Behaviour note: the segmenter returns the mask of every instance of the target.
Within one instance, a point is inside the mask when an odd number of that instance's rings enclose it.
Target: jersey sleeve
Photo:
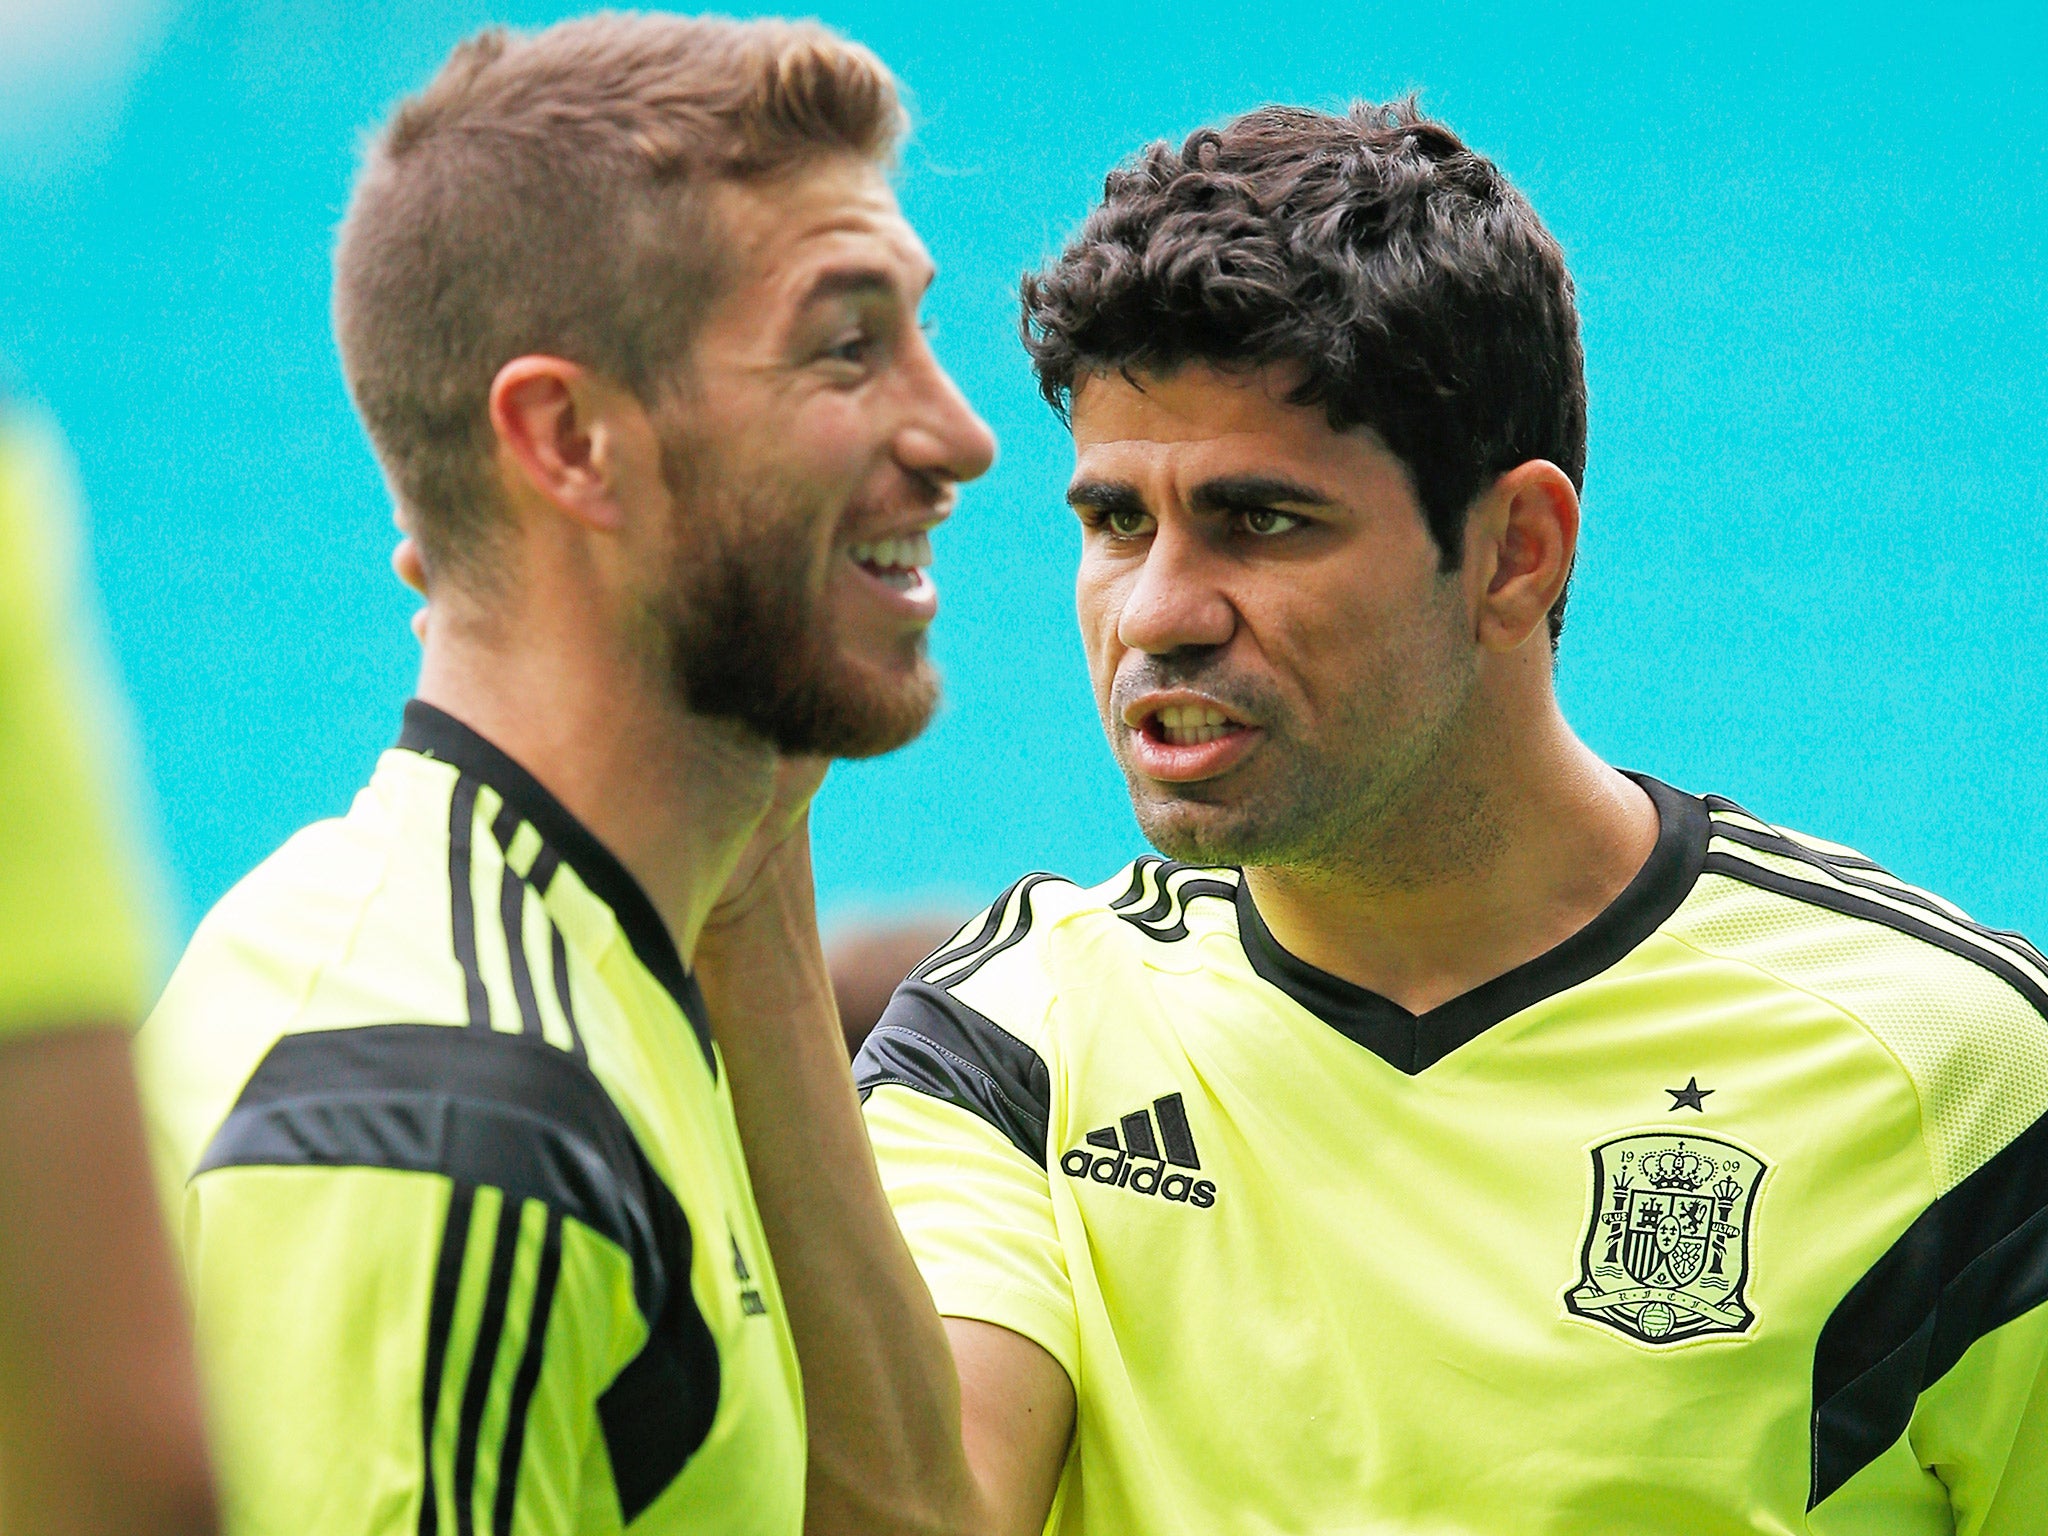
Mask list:
[[[1845,1295],[1821,1330],[1815,1350],[1812,1531],[1820,1536],[1898,1529],[1899,1511],[1939,1503],[1959,1536],[2048,1536],[2048,1115],[2042,1115],[1937,1197]],[[2008,1099],[2028,1091],[2033,1062],[2013,1051],[1986,1066],[2005,1075]]]
[[[392,1025],[285,1035],[263,1060],[200,1158],[183,1196],[182,1233],[223,1462],[231,1531],[331,1536],[466,1531],[551,1536],[629,1523],[675,1476],[708,1432],[720,1391],[717,1349],[692,1293],[688,1225],[600,1084],[565,1051],[521,1036],[450,1026]]]
[[[144,1007],[149,951],[139,863],[127,846],[111,792],[121,780],[109,757],[123,737],[114,724],[114,697],[81,636],[81,617],[95,611],[83,598],[76,548],[75,499],[56,439],[0,415],[0,1036],[67,1023],[133,1023]]]
[[[1033,1339],[1075,1377],[1079,1358],[1078,1322],[1046,1168],[1051,1076],[1040,1049],[1047,991],[1030,948],[1006,936],[1030,925],[1029,891],[1013,892],[920,968],[898,990],[855,1061],[876,1160],[892,1207],[941,1315],[988,1321]],[[971,983],[977,1008],[957,994]]]
[[[2048,1531],[2048,1303],[2041,1303],[1974,1343],[1954,1368],[1920,1400],[1908,1437],[1917,1455],[1947,1487],[1957,1536],[2041,1536]]]

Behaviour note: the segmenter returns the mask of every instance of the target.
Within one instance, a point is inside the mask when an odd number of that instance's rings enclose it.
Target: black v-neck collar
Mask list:
[[[1242,879],[1236,897],[1241,943],[1255,972],[1333,1028],[1405,1074],[1421,1072],[1503,1020],[1603,972],[1644,942],[1680,905],[1700,877],[1709,835],[1709,818],[1703,802],[1656,780],[1633,772],[1629,776],[1649,794],[1660,818],[1659,836],[1652,853],[1624,890],[1583,928],[1547,952],[1421,1015],[1413,1014],[1387,998],[1317,968],[1284,949],[1272,936]]]
[[[644,890],[607,847],[523,767],[477,732],[438,708],[415,698],[405,705],[399,747],[448,764],[494,789],[612,912],[637,959],[672,996],[688,1020],[715,1077],[717,1069],[706,1007],[697,981],[684,966],[670,934]]]

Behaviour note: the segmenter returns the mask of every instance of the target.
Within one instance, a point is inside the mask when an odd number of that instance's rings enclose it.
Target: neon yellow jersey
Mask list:
[[[345,818],[302,831],[205,918],[138,1044],[144,1091],[184,1246],[224,1473],[228,1529],[251,1536],[544,1536],[625,1531],[652,1536],[795,1536],[801,1527],[805,1440],[797,1362],[703,1005],[652,905],[621,864],[526,771],[451,717],[414,702],[401,737]]]
[[[1044,875],[1023,880],[904,983],[856,1064],[884,1183],[942,1313],[1001,1324],[1042,1344],[1073,1378],[1079,1420],[1050,1530],[1094,1536],[1369,1533],[1379,1536],[1691,1536],[1807,1532],[1836,1536],[2038,1536],[2048,1529],[2048,968],[2023,939],[1986,930],[1844,849],[1767,826],[1730,804],[1643,781],[1663,820],[1654,856],[1608,911],[1554,951],[1420,1017],[1302,962],[1274,942],[1237,872],[1144,861],[1092,892]]]
[[[53,434],[0,411],[0,1039],[27,1030],[74,1024],[133,1024],[145,1005],[148,961],[138,867],[124,846],[108,794],[119,775],[108,771],[110,697],[79,634],[80,615],[94,610],[82,599],[77,567],[75,498],[66,461]]]

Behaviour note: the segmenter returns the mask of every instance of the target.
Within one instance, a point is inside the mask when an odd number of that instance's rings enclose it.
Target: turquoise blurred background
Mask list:
[[[817,816],[826,909],[841,918],[980,899],[1028,867],[1099,879],[1141,847],[1089,704],[1070,608],[1075,536],[1061,504],[1066,436],[1037,400],[1014,335],[1014,282],[1083,216],[1107,166],[1141,143],[1271,99],[1329,105],[1413,89],[1521,184],[1563,242],[1580,283],[1593,403],[1586,536],[1560,677],[1572,719],[1603,755],[1865,850],[1994,922],[2048,934],[2048,765],[2042,746],[2048,473],[2048,28],[2039,9],[1625,7],[1212,4],[1141,7],[1063,1],[1026,7],[836,4],[823,13],[895,66],[916,100],[901,195],[943,268],[929,306],[942,356],[1002,437],[1003,459],[938,538],[947,708],[924,740],[888,760],[836,769]],[[327,325],[328,251],[363,133],[466,32],[489,19],[535,25],[567,8],[454,0],[368,5],[330,0],[0,0],[0,352],[11,388],[51,408],[77,451],[113,647],[130,694],[183,925],[301,823],[340,811],[394,731],[414,668],[408,600],[388,575],[389,505],[341,386]]]

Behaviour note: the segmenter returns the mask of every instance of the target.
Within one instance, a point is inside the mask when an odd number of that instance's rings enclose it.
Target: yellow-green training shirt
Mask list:
[[[1034,1339],[1067,1369],[1079,1398],[1076,1436],[1049,1529],[1067,1536],[1691,1536],[1807,1532],[1822,1536],[2040,1536],[2048,1522],[2048,968],[2021,938],[1988,930],[1852,853],[1645,779],[1663,825],[1649,863],[1604,914],[1554,950],[1420,1017],[1304,963],[1274,942],[1237,872],[1145,860],[1093,891],[1041,874],[1021,881],[906,980],[857,1062],[871,1133],[892,1203],[942,1313],[992,1322]]]
[[[403,732],[345,818],[307,828],[240,884],[206,917],[139,1041],[144,1087],[184,1246],[222,1459],[229,1530],[243,1536],[566,1536],[627,1530],[639,1536],[797,1536],[806,1450],[797,1364],[701,997],[651,904],[621,864],[524,769],[448,715],[413,702]]]
[[[145,1004],[148,949],[139,867],[126,846],[110,791],[121,775],[109,771],[111,698],[80,626],[96,607],[81,596],[75,493],[57,436],[38,421],[0,407],[0,1039],[53,1027],[133,1024]]]

